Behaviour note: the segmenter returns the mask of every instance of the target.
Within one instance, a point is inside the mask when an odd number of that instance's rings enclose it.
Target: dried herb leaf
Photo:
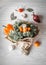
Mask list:
[[[28,16],[26,13],[22,15],[24,18],[27,18]]]
[[[34,10],[32,8],[28,8],[26,9],[28,12],[32,12]]]
[[[10,14],[12,15],[10,16],[11,20],[15,20],[17,17],[18,16],[14,16],[14,12]]]

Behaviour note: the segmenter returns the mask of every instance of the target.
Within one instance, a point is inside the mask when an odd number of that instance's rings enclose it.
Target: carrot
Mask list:
[[[20,32],[23,32],[23,28],[20,26],[19,28]]]
[[[27,28],[26,26],[23,30],[23,32],[27,32]]]
[[[28,31],[32,30],[30,29],[32,28],[28,27]]]

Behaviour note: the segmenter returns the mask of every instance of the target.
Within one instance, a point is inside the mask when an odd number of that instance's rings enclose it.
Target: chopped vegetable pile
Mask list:
[[[33,24],[33,23],[26,22],[22,21],[24,22],[21,21],[20,22],[16,22],[12,25],[13,26],[11,27],[15,29],[7,29],[7,31],[5,30],[4,30],[6,34],[7,32],[8,31],[9,31],[8,34],[5,35],[7,35],[12,39],[18,41],[16,40],[22,39],[27,37],[31,37],[31,38],[35,37],[38,33],[39,32],[38,27]],[[9,28],[12,26],[10,24]],[[5,27],[5,29],[6,29],[6,28]]]

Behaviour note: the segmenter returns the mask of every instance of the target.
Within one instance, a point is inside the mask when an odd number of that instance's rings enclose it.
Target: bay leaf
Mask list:
[[[28,12],[32,12],[34,10],[32,8],[28,8],[26,9]]]

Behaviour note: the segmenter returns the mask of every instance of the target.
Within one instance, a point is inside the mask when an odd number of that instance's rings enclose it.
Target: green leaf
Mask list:
[[[24,34],[23,32],[23,36],[26,37],[27,35],[26,31]]]
[[[18,35],[20,39],[23,38],[23,33],[19,32],[18,31]]]
[[[34,10],[32,8],[28,8],[26,9],[28,12],[32,12]]]
[[[11,20],[15,20],[17,17],[18,16],[14,16],[14,12],[10,14],[12,15],[10,16]]]
[[[30,32],[27,32],[27,37],[30,37]]]
[[[19,40],[19,36],[18,35],[14,35],[14,40],[17,40],[15,41]]]
[[[30,37],[33,38],[34,36],[34,34],[32,30],[30,33]]]

